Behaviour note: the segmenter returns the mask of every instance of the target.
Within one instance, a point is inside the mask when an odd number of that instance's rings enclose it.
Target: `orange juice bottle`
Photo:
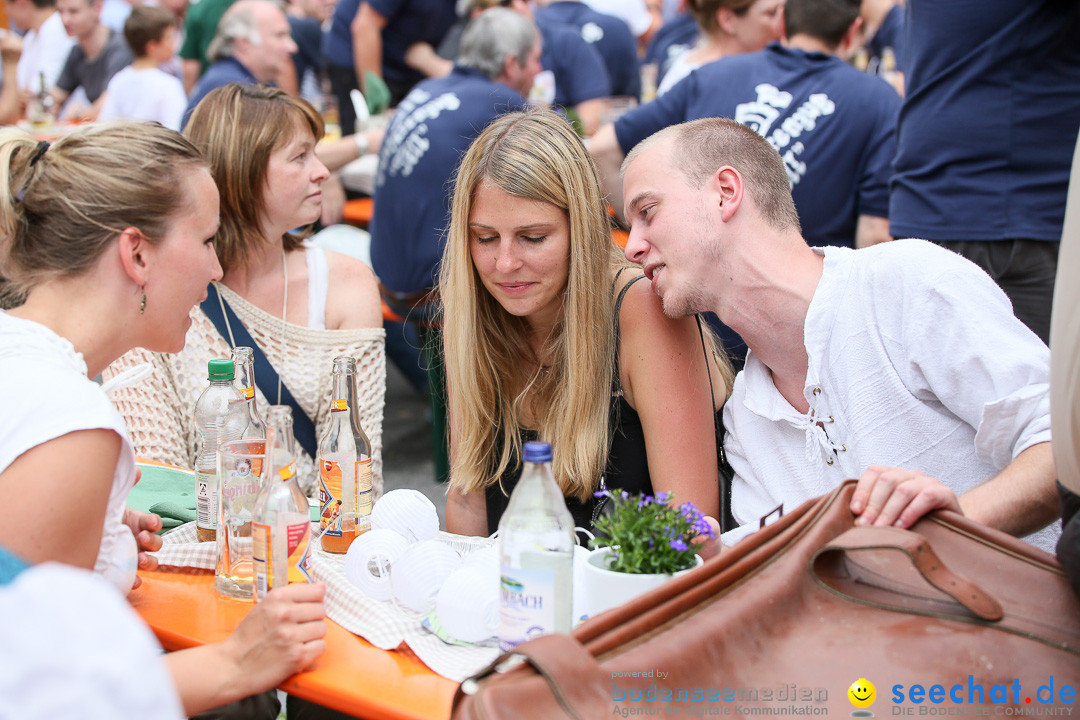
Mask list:
[[[334,359],[332,379],[333,385],[330,422],[319,443],[317,460],[320,474],[321,547],[325,552],[344,553],[357,536],[369,529],[372,504],[371,453],[370,443],[359,422],[359,413],[355,403],[355,385],[356,363],[352,357],[344,356]]]
[[[311,526],[308,503],[297,483],[291,407],[277,405],[270,408],[269,426],[263,470],[262,486],[252,513],[253,570],[256,601],[261,601],[271,589],[293,582],[310,582],[306,566],[309,551]]]

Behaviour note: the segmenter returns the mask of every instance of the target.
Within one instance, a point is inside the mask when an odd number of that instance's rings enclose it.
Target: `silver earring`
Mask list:
[[[144,314],[146,307],[146,297],[145,290],[141,287],[141,298],[139,311],[140,315]]]

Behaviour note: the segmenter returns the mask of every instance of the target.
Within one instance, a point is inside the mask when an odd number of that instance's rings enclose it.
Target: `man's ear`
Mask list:
[[[720,212],[722,220],[726,222],[731,219],[743,201],[744,186],[741,174],[734,168],[730,166],[723,166],[715,172],[710,181],[711,188],[716,205]]]
[[[506,81],[513,77],[518,65],[516,58],[511,53],[507,53],[504,57],[500,77],[495,79],[497,82]]]
[[[150,254],[151,245],[143,233],[135,227],[128,227],[123,230],[118,237],[117,250],[120,256],[120,261],[125,273],[140,287],[146,284],[151,259]]]
[[[863,17],[857,16],[845,33],[837,49],[837,55],[844,60],[849,60],[856,51],[865,44],[865,39],[862,32],[863,28]]]

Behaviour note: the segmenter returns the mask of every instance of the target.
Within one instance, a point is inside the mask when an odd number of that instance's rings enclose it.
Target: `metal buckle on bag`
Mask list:
[[[521,665],[527,661],[527,656],[519,653],[511,653],[497,663],[494,668],[494,672],[501,674],[508,672]]]
[[[759,530],[765,527],[770,523],[783,517],[784,513],[784,505],[782,503],[760,518],[759,523]],[[777,516],[771,520],[770,519],[773,515]]]
[[[519,653],[513,653],[511,652],[496,660],[494,664],[475,676],[467,678],[460,683],[459,690],[465,695],[475,695],[480,689],[480,680],[492,674],[503,674],[521,665],[527,661],[527,656]]]

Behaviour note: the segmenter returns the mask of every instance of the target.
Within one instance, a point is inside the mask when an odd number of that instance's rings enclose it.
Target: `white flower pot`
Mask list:
[[[695,566],[670,574],[637,574],[613,571],[608,569],[610,548],[600,548],[591,552],[584,565],[582,580],[583,599],[585,611],[590,618],[604,611],[622,604],[661,585],[675,577],[689,572],[702,564],[704,560],[695,554]]]

